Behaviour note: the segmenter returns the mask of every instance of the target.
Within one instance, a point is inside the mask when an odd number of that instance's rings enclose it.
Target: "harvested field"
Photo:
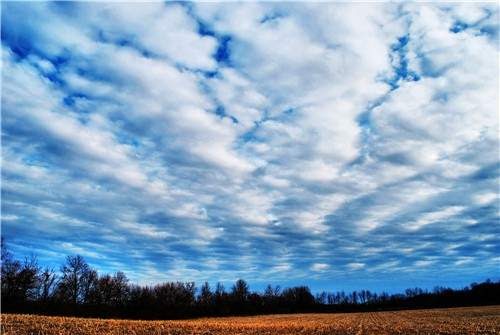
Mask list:
[[[285,334],[289,335],[300,334],[314,335],[325,334],[500,334],[500,306],[477,307],[365,313],[275,315],[248,317],[206,318],[191,320],[157,321],[142,321],[49,317],[29,315],[2,314],[1,334],[9,335],[26,334],[49,335],[53,334],[62,335],[126,334],[189,335],[213,334],[224,335]]]

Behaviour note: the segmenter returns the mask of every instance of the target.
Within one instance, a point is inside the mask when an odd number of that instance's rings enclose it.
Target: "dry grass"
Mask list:
[[[318,335],[323,334],[500,334],[500,306],[444,309],[367,313],[278,315],[246,317],[208,318],[178,321],[140,321],[73,318],[7,314],[2,315],[1,334],[10,335],[30,334],[45,335],[61,335],[130,334],[187,335],[216,334],[221,335],[290,334]]]

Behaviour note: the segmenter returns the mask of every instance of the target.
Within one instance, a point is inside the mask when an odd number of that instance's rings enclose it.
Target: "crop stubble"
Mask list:
[[[8,335],[34,334],[39,335],[94,335],[99,334],[122,335],[126,334],[141,335],[151,334],[156,335],[267,335],[290,335],[301,334],[305,335],[336,334],[494,334],[500,334],[500,306],[477,307],[364,313],[314,314],[276,315],[244,317],[207,318],[189,320],[148,321],[114,320],[35,316],[31,315],[2,314],[1,334]]]

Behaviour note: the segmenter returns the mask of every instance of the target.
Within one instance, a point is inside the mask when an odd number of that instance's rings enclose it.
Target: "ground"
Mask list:
[[[91,319],[9,314],[2,314],[1,334],[10,335],[30,334],[43,335],[85,335],[104,334],[121,335],[128,334],[143,335],[147,334],[160,335],[254,335],[258,334],[275,335],[290,335],[301,334],[308,335],[331,334],[456,334],[500,334],[500,306],[489,306],[485,307],[476,307],[368,313],[312,314],[275,315],[247,317],[206,318],[190,320],[160,321],[140,321]]]

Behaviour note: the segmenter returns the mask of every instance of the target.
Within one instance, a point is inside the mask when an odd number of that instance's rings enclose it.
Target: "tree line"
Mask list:
[[[277,313],[355,311],[413,308],[421,308],[500,304],[500,281],[494,282],[488,280],[479,284],[474,283],[462,289],[454,289],[438,287],[431,291],[418,288],[409,289],[399,294],[377,293],[366,290],[348,292],[321,292],[313,295],[307,286],[299,286],[282,289],[278,286],[268,285],[263,292],[251,292],[247,282],[239,278],[227,291],[221,282],[212,287],[206,282],[198,289],[193,282],[167,282],[151,286],[132,285],[122,271],[114,274],[100,274],[80,256],[68,256],[57,274],[54,269],[40,267],[35,257],[27,258],[23,261],[15,259],[2,242],[1,265],[1,301],[2,312],[30,313],[53,315],[64,315],[145,319],[184,318],[202,316],[245,315]]]

